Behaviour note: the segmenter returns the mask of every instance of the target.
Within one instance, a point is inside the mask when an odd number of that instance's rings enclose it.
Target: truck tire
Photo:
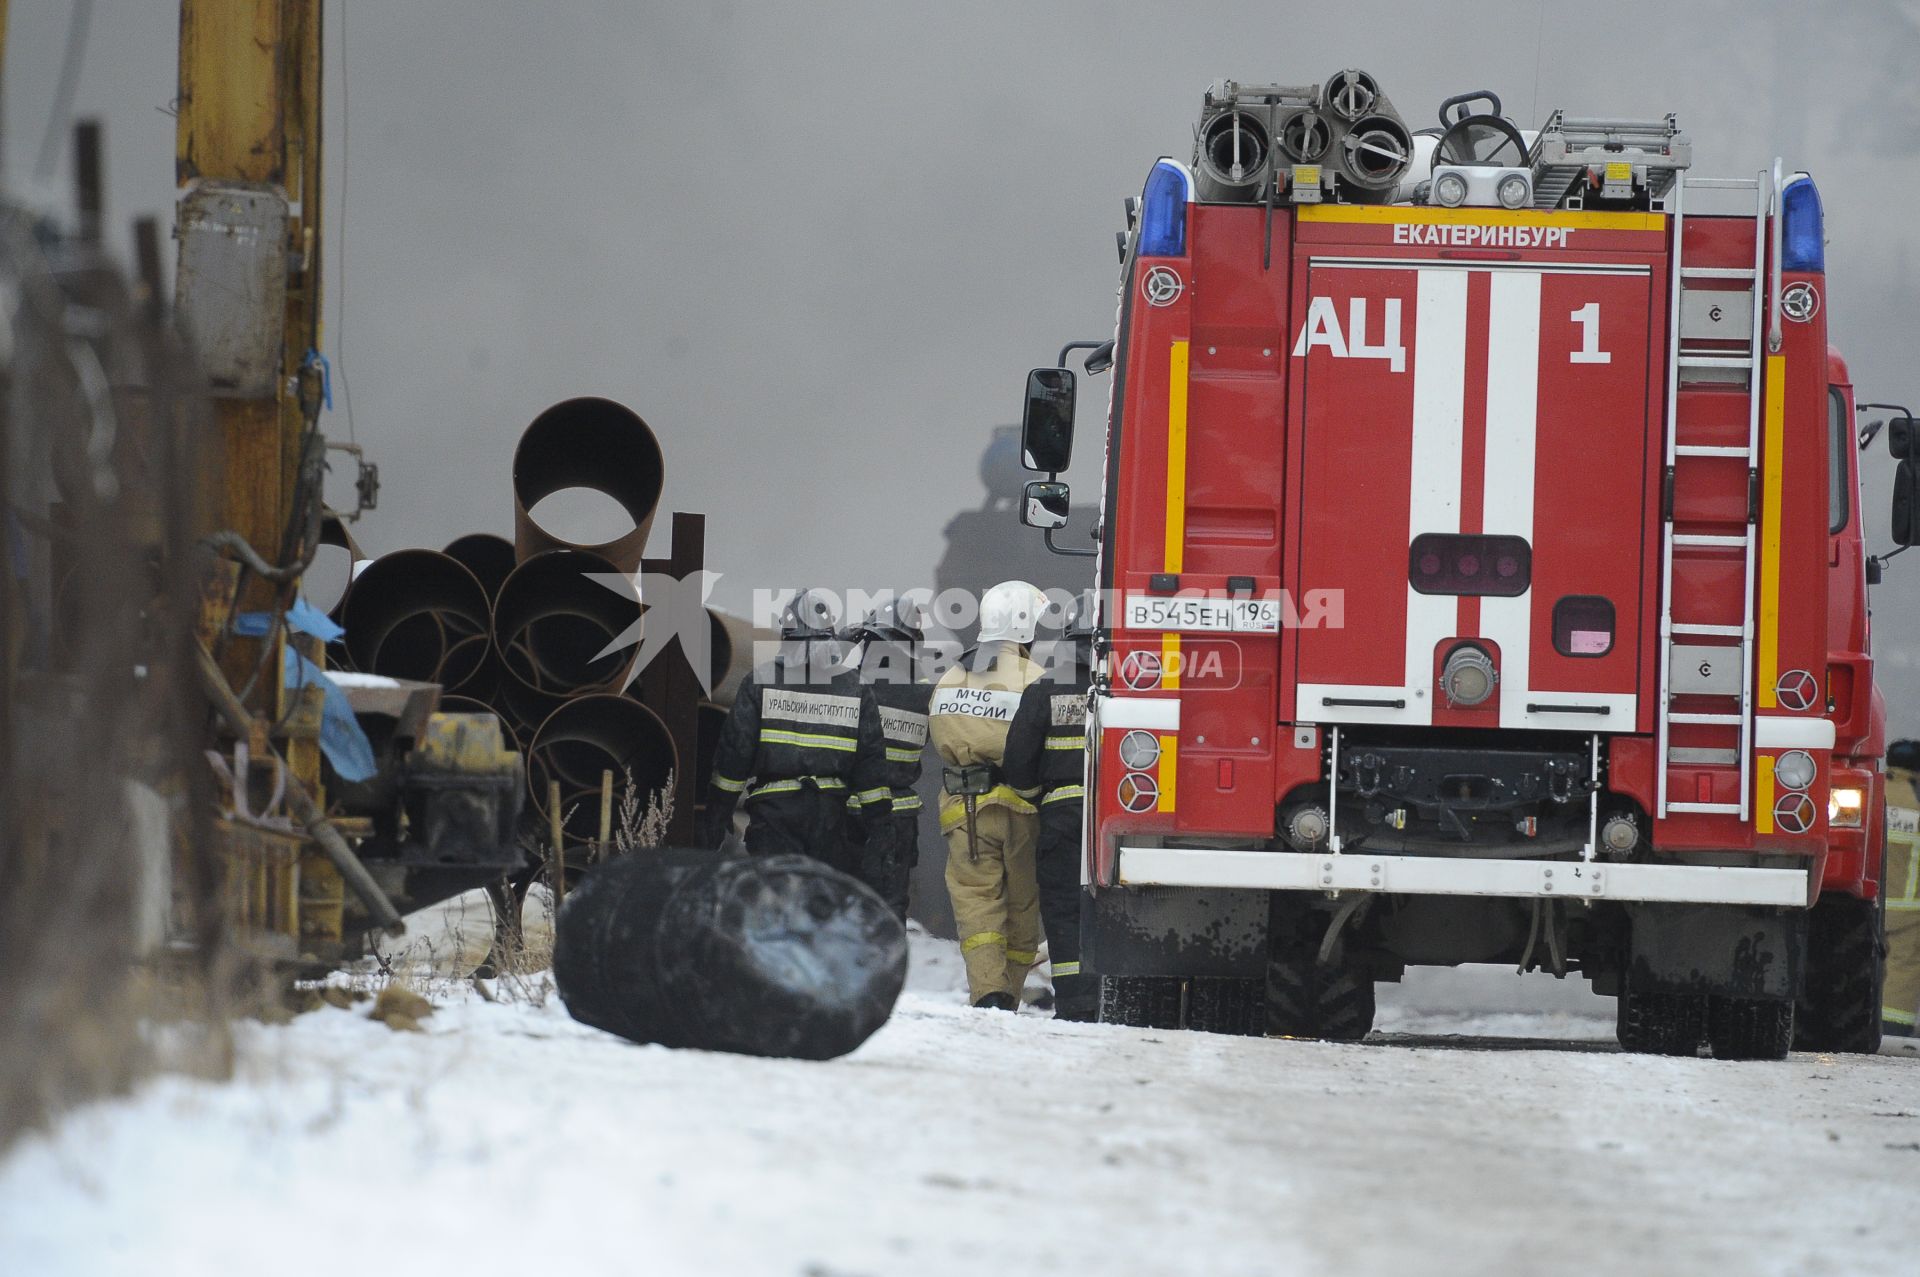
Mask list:
[[[1724,1060],[1779,1060],[1786,1058],[1794,1038],[1795,1003],[1789,1000],[1712,997],[1709,1003],[1707,1036],[1714,1058]]]
[[[1179,1029],[1182,1017],[1182,980],[1176,977],[1140,976],[1102,976],[1100,982],[1099,1022],[1140,1028]]]
[[[1622,1049],[1634,1053],[1691,1057],[1696,1055],[1707,1034],[1708,1002],[1706,996],[1633,989],[1630,980],[1625,980],[1617,1000],[1616,1036]]]
[[[1886,949],[1882,891],[1880,900],[1866,901],[1843,895],[1823,895],[1809,914],[1807,975],[1795,1018],[1794,1048],[1825,1052],[1875,1054],[1882,1041],[1881,1005],[1884,982]]]
[[[1186,1027],[1194,1031],[1243,1036],[1261,1036],[1265,1030],[1264,982],[1257,979],[1233,978],[1195,978],[1190,983]]]
[[[1371,1031],[1376,1007],[1371,968],[1357,946],[1342,942],[1323,964],[1318,957],[1326,923],[1324,916],[1276,905],[1267,967],[1265,1031],[1268,1035],[1346,1041],[1360,1041]]]

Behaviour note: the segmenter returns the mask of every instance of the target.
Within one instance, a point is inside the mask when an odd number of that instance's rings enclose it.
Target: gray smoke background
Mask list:
[[[1015,420],[1025,372],[1070,339],[1111,334],[1120,207],[1159,154],[1187,155],[1201,93],[1213,78],[1313,82],[1348,64],[1367,67],[1417,128],[1448,94],[1490,87],[1526,127],[1559,105],[1579,114],[1677,116],[1695,143],[1696,173],[1747,176],[1780,154],[1818,179],[1828,215],[1831,329],[1864,399],[1920,400],[1913,282],[1920,245],[1920,3],[1719,0],[1282,4],[550,3],[331,0],[328,6],[328,350],[337,371],[330,435],[348,435],[341,375],[352,387],[353,433],[383,467],[384,499],[358,530],[368,551],[439,545],[467,530],[512,531],[508,471],[518,431],[542,408],[571,394],[602,393],[636,408],[658,432],[669,464],[664,508],[707,512],[709,566],[726,573],[715,601],[745,608],[755,589],[807,583],[896,589],[929,582],[948,518],[985,501],[977,464],[991,426]],[[73,106],[108,121],[110,217],[123,248],[130,217],[171,207],[177,6],[160,0],[99,0]],[[65,208],[66,161],[44,182],[32,173],[54,92],[70,10],[62,0],[13,0],[4,89],[4,173],[12,189]],[[1876,596],[1877,649],[1895,734],[1920,733],[1920,556],[1894,562]],[[1083,392],[1076,496],[1096,494],[1104,378]],[[1866,460],[1870,545],[1884,551],[1890,462],[1879,444]]]

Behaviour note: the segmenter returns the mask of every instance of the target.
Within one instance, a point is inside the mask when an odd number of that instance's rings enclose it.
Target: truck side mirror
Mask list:
[[[1043,481],[1030,481],[1024,487],[1020,522],[1029,527],[1052,530],[1064,527],[1069,522],[1070,500],[1070,486],[1062,482]]]
[[[1920,420],[1905,415],[1890,417],[1887,422],[1888,445],[1889,453],[1896,459],[1920,458],[1920,424]]]
[[[1076,393],[1074,374],[1069,370],[1055,367],[1034,369],[1029,373],[1022,422],[1022,461],[1027,470],[1052,474],[1068,469],[1071,455]]]
[[[1920,544],[1920,462],[1908,455],[1900,461],[1895,473],[1890,528],[1892,538],[1897,545],[1904,547]]]

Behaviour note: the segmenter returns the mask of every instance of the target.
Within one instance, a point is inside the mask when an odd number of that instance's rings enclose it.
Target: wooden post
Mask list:
[[[698,795],[695,788],[698,708],[701,694],[698,679],[687,655],[676,640],[660,651],[639,677],[640,699],[664,721],[678,754],[673,787],[673,814],[667,830],[668,845],[691,846]],[[669,558],[643,561],[643,572],[668,574],[679,582],[697,577],[704,567],[705,517],[698,513],[674,512],[672,520]]]

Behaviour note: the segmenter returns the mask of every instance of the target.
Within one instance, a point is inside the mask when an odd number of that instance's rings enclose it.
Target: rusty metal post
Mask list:
[[[601,779],[599,835],[594,858],[596,861],[605,859],[609,855],[611,846],[613,801],[613,772],[609,769],[603,769]]]
[[[549,883],[556,918],[564,899],[565,886],[564,819],[561,803],[561,786],[559,780],[551,780],[548,789],[548,808],[550,844],[549,867]]]

